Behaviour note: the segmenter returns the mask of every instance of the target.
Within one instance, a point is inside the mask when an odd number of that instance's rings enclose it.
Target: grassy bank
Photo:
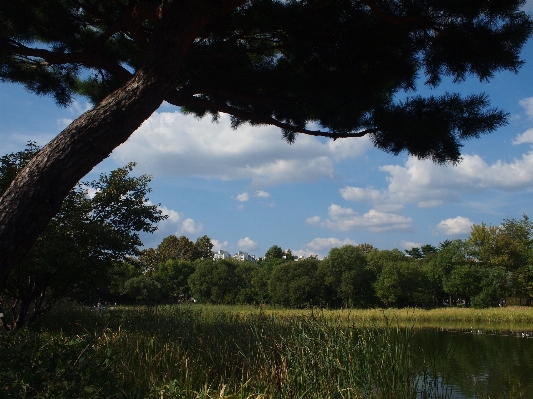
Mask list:
[[[416,310],[339,310],[333,311],[276,309],[272,308],[198,306],[124,307],[102,312],[66,305],[57,308],[30,331],[0,335],[4,363],[0,367],[0,397],[157,398],[340,398],[448,398],[430,372],[432,365],[424,364],[412,346],[413,328],[398,328],[403,325],[424,320],[443,321],[494,320],[495,316],[508,322],[518,320],[522,322],[532,315],[529,309],[512,308],[490,310],[448,309],[430,311]]]
[[[75,396],[79,397],[176,398],[410,398],[421,397],[438,397],[423,364],[416,357],[411,347],[412,330],[395,328],[379,329],[353,324],[349,326],[341,319],[326,318],[320,313],[270,313],[240,309],[232,313],[219,308],[166,306],[155,308],[133,307],[100,312],[72,307],[59,308],[37,326],[39,331],[2,335],[4,352],[17,367],[13,373],[0,372],[5,397],[42,397]],[[65,386],[59,374],[74,381],[73,386]],[[44,366],[48,372],[48,378],[37,377]],[[39,353],[40,359],[36,358],[32,353]]]

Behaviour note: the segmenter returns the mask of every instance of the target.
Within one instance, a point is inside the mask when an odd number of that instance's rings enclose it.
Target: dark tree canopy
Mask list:
[[[19,83],[39,95],[52,95],[59,105],[68,105],[75,93],[89,98],[96,106],[76,120],[43,149],[3,196],[0,205],[0,251],[5,255],[0,264],[0,285],[59,208],[63,199],[78,181],[127,137],[165,101],[199,117],[210,114],[216,120],[221,112],[229,114],[235,128],[244,123],[278,126],[286,140],[293,143],[298,133],[337,138],[369,136],[377,147],[395,155],[403,151],[441,163],[460,161],[461,142],[492,131],[506,123],[506,112],[492,108],[483,92],[466,96],[450,93],[439,96],[422,97],[415,94],[418,78],[424,75],[427,85],[436,86],[444,75],[460,82],[470,75],[486,81],[500,70],[516,71],[521,65],[519,51],[533,29],[530,17],[519,9],[524,0],[350,0],[346,1],[207,0],[19,0],[0,4],[0,80]],[[308,130],[309,123],[315,123],[319,130]]]

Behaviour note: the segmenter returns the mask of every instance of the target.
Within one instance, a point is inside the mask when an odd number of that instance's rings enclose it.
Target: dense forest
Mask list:
[[[528,305],[533,297],[532,223],[525,214],[521,219],[506,219],[499,226],[473,225],[469,238],[443,241],[438,247],[427,245],[402,252],[398,249],[380,250],[368,244],[333,248],[323,260],[311,258],[296,261],[278,246],[271,247],[264,257],[255,262],[227,259],[214,261],[210,254],[212,244],[207,236],[199,238],[195,243],[185,237],[168,236],[158,247],[141,251],[140,255],[117,263],[103,274],[98,285],[76,290],[75,297],[84,302],[97,299],[110,302],[127,302],[168,303],[191,300],[219,304],[270,304],[293,307],[407,307],[467,306],[478,307],[503,306],[509,303]]]

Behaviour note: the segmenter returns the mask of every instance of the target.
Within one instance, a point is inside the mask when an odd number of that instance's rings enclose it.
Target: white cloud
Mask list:
[[[459,202],[464,194],[478,194],[487,190],[497,190],[505,192],[510,192],[533,188],[533,150],[509,162],[499,161],[489,164],[478,155],[464,155],[464,159],[459,165],[443,167],[428,160],[419,160],[413,157],[409,157],[404,166],[398,165],[386,165],[379,168],[389,174],[386,178],[388,185],[386,189],[378,190],[371,186],[364,188],[347,186],[340,190],[344,199],[352,201],[369,203],[379,212],[394,212],[394,207],[400,210],[399,204],[415,203],[418,207],[423,208],[435,207],[447,203]],[[514,144],[533,142],[533,128],[515,138]]]
[[[436,230],[441,234],[449,236],[464,235],[469,233],[473,224],[471,220],[464,217],[458,216],[456,217],[443,220],[436,226]]]
[[[319,224],[321,219],[320,218],[319,216],[314,216],[306,219],[306,223],[311,224],[309,225],[315,226]]]
[[[358,245],[357,242],[347,238],[343,240],[337,238],[331,237],[329,238],[316,238],[310,242],[304,245],[306,249],[317,252],[326,249],[330,249],[334,247],[341,247],[345,245]]]
[[[262,190],[259,190],[255,192],[254,196],[260,198],[266,198],[270,197],[270,193],[267,192]]]
[[[237,209],[242,211],[244,208],[244,204],[241,204],[237,206]]]
[[[524,109],[526,114],[529,118],[533,118],[533,97],[528,97],[530,98],[525,98],[519,101],[519,103]]]
[[[259,244],[253,240],[248,237],[244,237],[246,238],[240,239],[238,241],[238,246],[241,250],[248,251],[254,251],[258,249],[259,248]]]
[[[311,136],[299,135],[295,143],[290,145],[280,139],[280,130],[273,127],[257,127],[243,126],[236,130],[231,129],[228,115],[221,115],[219,124],[212,124],[208,117],[201,120],[175,112],[156,112],[138,129],[126,143],[114,150],[113,157],[120,163],[136,160],[139,173],[150,173],[158,175],[191,176],[201,176],[226,180],[239,179],[251,179],[251,186],[256,187],[272,185],[287,182],[313,181],[322,178],[335,178],[335,162],[361,156],[372,144],[368,138],[363,138],[322,141]]]
[[[518,135],[513,141],[512,144],[517,145],[527,143],[533,143],[533,128],[530,128],[523,133]]]
[[[249,194],[246,192],[243,193],[236,196],[236,199],[241,202],[245,202],[249,200]]]
[[[421,243],[417,242],[413,242],[409,241],[401,240],[401,245],[404,249],[408,249],[409,250],[413,248],[419,248],[423,245]]]
[[[203,230],[203,224],[195,222],[192,218],[185,218],[183,214],[174,210],[168,208],[164,206],[160,206],[159,208],[162,212],[163,215],[168,215],[167,219],[166,219],[158,223],[158,230],[165,232],[170,230],[174,230],[174,234],[178,235],[195,235],[199,233]]]
[[[211,244],[212,242],[213,246],[212,250],[215,251],[226,249],[228,245],[228,241],[220,242],[220,241],[215,239],[211,239]]]
[[[318,225],[337,231],[349,231],[357,229],[364,229],[373,232],[399,231],[412,228],[412,219],[398,214],[380,212],[372,209],[363,215],[359,214],[350,208],[344,208],[333,203],[328,210],[328,214],[329,218],[323,221],[317,216],[307,219],[308,224]]]
[[[341,196],[346,200],[356,202],[363,202],[372,204],[378,201],[382,201],[384,198],[384,194],[382,191],[374,189],[372,186],[366,188],[352,187],[348,186],[340,189]]]
[[[203,230],[203,224],[201,223],[196,223],[193,219],[189,218],[187,218],[182,222],[181,227],[176,233],[195,235],[199,233]]]

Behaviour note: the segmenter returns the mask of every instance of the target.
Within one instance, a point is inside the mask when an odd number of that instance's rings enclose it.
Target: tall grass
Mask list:
[[[440,390],[411,345],[413,329],[398,328],[388,319],[380,315],[387,328],[377,328],[372,324],[363,324],[337,316],[320,312],[292,313],[288,312],[270,313],[261,311],[233,312],[213,308],[166,306],[154,308],[134,307],[99,313],[68,308],[59,309],[41,327],[51,331],[74,334],[78,330],[88,331],[92,328],[101,332],[93,344],[94,356],[114,359],[109,368],[120,385],[125,397],[174,398],[340,398],[442,398],[448,396]]]

